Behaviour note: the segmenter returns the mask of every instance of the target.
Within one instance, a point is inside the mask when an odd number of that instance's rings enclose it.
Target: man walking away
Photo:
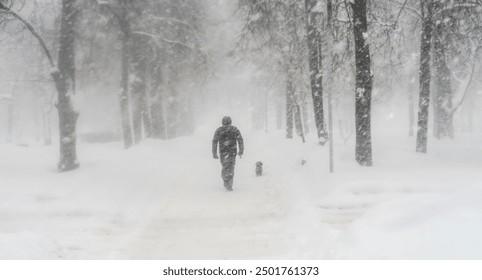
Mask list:
[[[224,182],[224,186],[228,191],[232,191],[233,184],[234,168],[236,160],[237,153],[241,159],[244,151],[244,146],[243,139],[240,132],[236,127],[231,125],[232,122],[230,116],[225,116],[222,120],[222,126],[218,128],[215,132],[214,137],[212,143],[212,148],[213,158],[216,159],[220,158],[220,161],[222,165],[222,171],[221,175]],[[239,145],[239,154],[237,151],[237,145]],[[219,158],[217,152],[218,148],[219,143]]]

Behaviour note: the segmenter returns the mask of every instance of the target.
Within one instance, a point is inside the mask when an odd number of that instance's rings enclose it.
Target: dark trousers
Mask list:
[[[220,160],[222,165],[222,169],[221,176],[224,182],[224,186],[229,189],[232,189],[233,184],[234,170],[235,165],[236,161],[236,153],[221,153],[220,158]]]

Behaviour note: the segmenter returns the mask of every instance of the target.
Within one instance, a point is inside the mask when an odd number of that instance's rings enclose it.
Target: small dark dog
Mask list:
[[[262,176],[263,172],[263,163],[261,161],[257,161],[259,162],[256,162],[256,166],[255,173],[256,171],[256,176]]]

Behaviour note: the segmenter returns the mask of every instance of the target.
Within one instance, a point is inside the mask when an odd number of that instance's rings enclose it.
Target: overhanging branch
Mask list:
[[[51,66],[53,69],[55,66],[55,62],[54,64],[53,58],[44,41],[32,25],[15,12],[13,11],[8,7],[1,3],[0,4],[0,10],[2,10],[11,15],[22,23],[38,41]]]

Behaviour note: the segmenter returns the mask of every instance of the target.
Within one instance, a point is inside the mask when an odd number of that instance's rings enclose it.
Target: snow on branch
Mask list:
[[[194,47],[179,41],[175,40],[167,39],[155,34],[147,33],[149,32],[137,31],[133,31],[134,34],[142,35],[147,36],[156,42],[156,44],[160,47],[161,45],[159,41],[161,41],[169,44],[178,45],[187,48],[191,49],[195,49]]]
[[[434,12],[433,16],[434,18],[441,17],[442,17],[447,14],[453,13],[460,10],[468,9],[472,8],[481,7],[482,5],[479,1],[475,2],[471,2],[456,4],[440,9]]]
[[[476,58],[481,47],[480,43],[475,49],[473,57],[470,61],[472,61],[472,66],[471,64],[470,72],[467,74],[465,79],[462,79],[456,76],[453,71],[451,71],[454,78],[461,85],[457,95],[460,96],[459,101],[457,101],[455,106],[454,104],[450,109],[447,104],[444,104],[444,110],[449,113],[453,114],[463,103],[467,94],[469,88],[473,79],[474,74],[475,72],[476,62],[477,62]]]
[[[197,42],[201,42],[201,40],[199,37],[199,32],[195,27],[188,23],[184,21],[177,19],[168,17],[158,16],[151,16],[148,18],[155,20],[167,22],[173,24],[180,25],[188,28],[186,29],[190,31],[194,36],[196,38]]]
[[[8,7],[1,3],[0,4],[0,10],[2,10],[11,15],[22,23],[29,31],[38,41],[48,59],[49,62],[52,68],[53,67],[55,66],[52,56],[46,45],[44,41],[40,35],[31,24],[20,16],[20,15],[13,11]]]

